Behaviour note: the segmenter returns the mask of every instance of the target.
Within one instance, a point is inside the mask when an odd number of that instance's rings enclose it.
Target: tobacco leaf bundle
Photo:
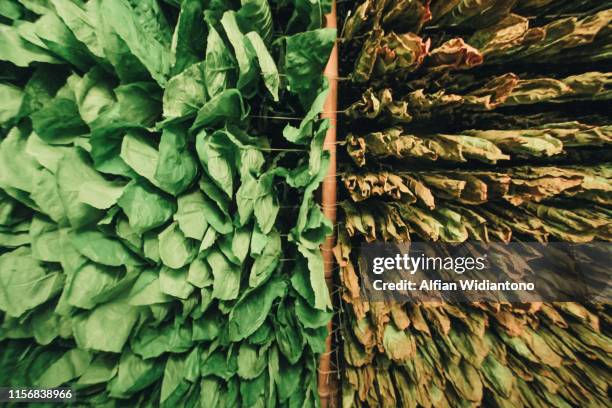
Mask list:
[[[347,61],[346,72],[353,72],[345,119],[346,153],[341,167],[342,197],[335,255],[340,268],[343,307],[340,315],[343,356],[347,366],[343,373],[343,407],[443,407],[489,406],[493,407],[606,406],[609,395],[612,341],[609,303],[427,303],[369,302],[361,290],[360,273],[366,274],[358,249],[363,242],[434,241],[452,243],[471,241],[517,243],[561,241],[575,243],[612,241],[609,91],[611,74],[605,66],[611,55],[610,4],[595,1],[563,2],[546,0],[470,1],[369,1],[360,2],[346,22],[343,48],[358,51],[357,66]],[[380,45],[385,33],[411,40],[411,44],[429,44],[417,57],[401,60]],[[380,59],[393,70],[375,72]],[[565,253],[558,253],[559,262],[572,262]]]
[[[73,386],[78,406],[183,407],[318,406],[317,357],[324,352],[331,307],[319,246],[332,229],[312,196],[328,170],[329,156],[321,147],[329,123],[318,118],[329,89],[322,73],[336,39],[335,30],[320,28],[330,2],[241,1],[73,0],[28,1],[2,0],[0,7],[0,346],[0,385],[15,388]],[[281,110],[304,120],[288,124],[266,119]]]

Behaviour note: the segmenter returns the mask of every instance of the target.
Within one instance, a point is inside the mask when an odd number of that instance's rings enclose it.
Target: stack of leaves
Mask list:
[[[474,303],[470,304],[369,302],[361,293],[359,248],[362,242],[384,241],[493,242],[612,242],[612,163],[610,105],[610,58],[612,9],[597,1],[564,2],[544,0],[469,1],[365,0],[346,12],[342,43],[342,75],[350,77],[350,82],[339,95],[347,109],[342,131],[346,136],[346,153],[341,164],[341,222],[335,254],[340,267],[343,305],[340,315],[344,357],[343,406],[426,407],[531,407],[606,406],[609,399],[612,341],[610,305],[606,304],[550,303]]]
[[[319,247],[331,228],[312,196],[326,173],[329,156],[321,149],[328,124],[318,118],[328,91],[322,72],[335,41],[335,30],[321,28],[330,1],[273,0],[209,1],[191,0],[1,0],[0,11],[0,385],[18,387],[74,386],[80,406],[317,406],[317,356],[324,351],[331,308]]]

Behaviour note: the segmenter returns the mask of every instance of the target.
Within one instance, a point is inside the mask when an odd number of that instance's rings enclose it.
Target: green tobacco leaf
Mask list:
[[[79,188],[78,200],[83,203],[98,209],[107,209],[116,204],[118,200],[124,192],[125,185],[115,182],[110,182],[98,180],[85,182]]]
[[[52,364],[47,369],[36,381],[36,385],[45,388],[54,388],[82,375],[86,371],[90,364],[93,356],[87,351],[79,349],[72,349],[64,354],[63,356]]]
[[[265,284],[247,292],[242,296],[231,311],[229,317],[229,338],[233,341],[239,341],[251,335],[263,324],[269,313],[275,299],[282,296],[286,290],[286,284],[280,280],[272,279]]]
[[[0,184],[4,186],[11,187],[28,192],[32,192],[37,175],[40,166],[35,159],[26,153],[27,145],[27,138],[25,134],[17,128],[13,128],[3,140],[0,144]]]
[[[90,262],[88,262],[75,271],[70,281],[66,284],[64,296],[66,300],[69,304],[80,308],[89,310],[115,296],[135,280],[135,273],[130,274],[126,274],[124,268],[116,267],[110,267]]]
[[[22,247],[0,256],[0,283],[3,290],[0,293],[0,308],[10,316],[19,317],[27,311],[47,301],[60,290],[62,283],[62,276],[57,272],[50,272],[44,269],[40,263],[32,258],[30,250],[26,247]]]
[[[331,51],[336,39],[336,29],[325,28],[299,33],[286,38],[286,51],[284,61],[284,69],[287,75],[287,79],[288,89],[299,96],[302,104],[305,108],[310,106],[318,94],[323,83],[323,79],[322,72],[327,63]]]
[[[221,378],[226,381],[230,380],[236,372],[237,366],[236,356],[232,354],[226,355],[228,353],[220,349],[218,349],[211,352],[203,362],[202,367],[202,376],[210,375],[214,375]]]
[[[243,32],[248,32],[253,31],[257,32],[266,44],[270,44],[272,37],[274,26],[273,28],[272,14],[268,0],[241,0],[241,7],[237,14],[239,23]]]
[[[165,43],[164,39],[151,34],[159,32],[154,31],[154,27],[157,23],[154,19],[156,13],[162,13],[154,8],[148,8],[149,14],[140,14],[138,8],[134,9],[127,0],[109,0],[100,2],[100,10],[119,37],[125,42],[131,52],[147,69],[153,78],[162,86],[166,84],[174,58],[170,50],[169,43]],[[150,1],[144,3],[157,4]]]
[[[320,310],[328,310],[331,306],[331,301],[325,280],[323,262],[322,256],[319,250],[308,249],[298,245],[298,249],[307,260],[310,277],[309,276],[310,285],[314,294],[314,302],[313,307]]]
[[[0,0],[0,255],[0,386],[73,386],[82,406],[253,406],[316,406],[316,360],[324,351],[328,312],[319,246],[329,229],[314,198],[328,159],[322,145],[329,123],[319,118],[326,96],[323,68],[334,40],[331,30],[318,30],[331,4],[328,0],[206,0]],[[605,175],[593,175],[568,192],[598,207],[606,198]],[[607,131],[598,125],[597,136],[587,129],[564,138],[585,147],[594,141],[606,145]],[[605,76],[568,78],[576,94],[588,95],[588,84],[605,81]],[[268,119],[285,113],[305,119],[294,128]],[[524,197],[527,183],[512,193],[512,201]],[[551,209],[528,208],[552,218],[558,213]],[[279,152],[288,143],[307,147]],[[311,262],[299,254],[298,243]],[[449,179],[472,176],[449,174]]]
[[[99,33],[97,39],[101,45],[105,56],[107,60],[112,66],[115,72],[122,82],[127,83],[138,81],[149,80],[151,76],[145,67],[141,62],[131,51],[127,44],[117,32],[114,27],[113,14],[102,12],[102,0],[92,0],[85,3],[85,9],[96,28]]]
[[[63,146],[53,146],[48,144],[41,139],[33,131],[27,139],[25,150],[27,154],[35,158],[38,163],[53,173],[56,173],[59,160],[61,160],[63,156],[71,150],[71,148]]]
[[[95,308],[93,311],[82,313],[74,317],[73,324],[73,331],[75,340],[79,348],[117,353],[121,352],[138,318],[139,312],[137,308],[126,304],[118,303],[108,303]],[[111,337],[108,333],[114,333]]]
[[[196,148],[201,162],[206,172],[217,186],[219,186],[228,197],[233,197],[233,186],[235,173],[234,162],[235,164],[234,150],[225,133],[219,131],[207,136],[206,132],[201,132],[196,139]]]
[[[57,97],[42,109],[36,112],[32,116],[32,125],[38,136],[46,142],[50,144],[64,144],[72,141],[75,137],[89,133],[89,129],[79,114],[78,107],[74,101],[66,98]]]
[[[198,112],[195,120],[191,128],[192,131],[197,129],[209,127],[225,122],[230,123],[238,123],[245,120],[248,115],[248,111],[244,103],[241,92],[236,89],[227,89],[206,102],[202,108]]]
[[[175,73],[180,73],[186,70],[191,65],[203,59],[205,48],[205,28],[203,22],[203,5],[201,1],[197,0],[180,1],[180,10],[172,41],[172,50],[175,62],[172,71]]]
[[[323,311],[315,309],[308,305],[308,303],[304,302],[297,298],[295,304],[295,309],[296,315],[303,327],[312,329],[321,327],[326,326],[331,319],[333,314],[331,311]]]
[[[276,315],[275,335],[279,350],[287,359],[292,364],[297,363],[304,351],[305,340],[296,320],[297,318],[292,312],[286,303],[284,302],[279,305],[277,314]]]
[[[102,114],[93,121],[90,125],[92,129],[91,142],[91,154],[97,170],[107,173],[132,176],[124,158],[122,142],[126,133],[147,133],[143,130],[138,132],[137,129],[151,126],[155,123],[161,111],[159,103],[159,89],[155,84],[148,82],[139,82],[126,85],[122,85],[114,89],[117,100],[110,108],[104,110]]]
[[[144,358],[148,359],[156,357],[168,352],[177,353],[181,353],[190,349],[193,344],[191,326],[184,324],[177,324],[180,322],[176,321],[172,323],[165,324],[160,327],[144,327],[132,340],[130,344],[133,351]]]
[[[150,181],[154,185],[158,185],[154,176],[159,158],[159,152],[152,146],[150,141],[141,134],[136,132],[129,132],[122,138],[120,157],[134,172]]]
[[[153,270],[144,270],[138,277],[131,289],[128,295],[130,305],[138,306],[145,305],[150,305],[169,302],[173,298],[161,292],[160,282],[158,276],[158,272]]]
[[[232,300],[238,297],[240,286],[241,266],[229,262],[222,252],[216,249],[211,250],[206,259],[212,270],[213,276],[213,297],[222,300]]]
[[[179,196],[177,201],[178,205],[178,209],[174,215],[174,220],[177,221],[181,230],[186,237],[201,241],[208,226],[207,207],[205,200],[200,190],[196,190]]]
[[[252,47],[257,58],[264,81],[266,87],[272,96],[274,101],[278,101],[279,97],[278,93],[280,84],[280,77],[275,63],[262,39],[257,32],[253,31],[246,35]]]
[[[210,287],[213,283],[213,279],[212,270],[206,260],[200,257],[199,257],[190,264],[188,274],[187,281],[191,284],[199,288]]]
[[[47,13],[34,22],[33,28],[36,36],[52,53],[59,56],[82,71],[86,71],[94,63],[93,59],[85,46],[75,38],[75,36],[55,13]]]
[[[115,93],[112,87],[112,79],[108,74],[98,67],[92,69],[80,79],[74,82],[74,94],[79,113],[84,121],[88,124],[94,123],[97,118],[108,108],[112,109],[112,105],[116,102]],[[124,96],[120,88],[118,88],[118,97],[122,100]]]
[[[58,191],[65,213],[72,226],[76,228],[91,224],[99,220],[104,215],[101,211],[79,201],[80,190],[83,183],[90,182],[105,182],[104,178],[91,167],[87,160],[85,153],[79,149],[66,154],[59,162],[56,175]]]
[[[166,363],[160,397],[160,402],[163,403],[175,392],[182,382],[184,377],[185,362],[183,356],[171,356]]]
[[[194,287],[187,281],[188,273],[187,268],[177,269],[173,269],[163,266],[160,270],[159,281],[160,288],[162,292],[171,296],[182,299],[187,299],[194,289]]]
[[[325,15],[331,12],[332,1],[328,0],[294,0],[295,8],[288,25],[293,30],[303,31],[315,29],[324,26],[324,19]]]
[[[154,176],[163,190],[175,196],[187,189],[194,180],[197,174],[197,164],[188,147],[187,132],[182,128],[173,126],[169,126],[163,130],[159,146],[159,156]]]
[[[92,15],[77,3],[67,0],[50,0],[59,16],[66,25],[78,40],[87,46],[88,50],[97,57],[104,58],[104,51],[97,37],[95,23],[92,19]]]
[[[7,101],[0,108],[0,125],[4,125],[18,115],[21,109],[24,98],[24,92],[19,88],[12,85],[0,83],[0,97],[3,101]]]
[[[251,239],[251,228],[248,226],[236,229],[232,238],[231,249],[233,253],[240,263],[244,262],[249,250]]]
[[[256,198],[253,204],[255,217],[262,233],[267,234],[271,231],[273,227],[280,208],[275,190],[273,185],[275,173],[273,172],[269,172],[262,175],[258,181],[257,186],[257,193]]]
[[[192,65],[188,68],[170,79],[164,91],[163,100],[163,117],[170,119],[180,118],[193,115],[203,106],[207,99],[205,77],[204,62],[200,62]]]
[[[249,174],[243,177],[242,182],[236,193],[236,199],[239,217],[239,225],[245,225],[248,221],[253,213],[255,204],[260,192],[260,187],[257,179]]]
[[[109,384],[109,394],[114,397],[122,398],[126,398],[145,388],[159,379],[163,374],[164,367],[162,362],[157,360],[152,359],[144,360],[129,351],[125,351],[122,355],[118,367],[117,375]]]
[[[233,58],[220,35],[212,26],[210,26],[207,40],[205,64],[205,79],[206,87],[209,98],[213,98],[230,87],[230,74],[236,67]]]
[[[7,0],[0,8],[0,15],[12,20],[16,20],[20,18],[25,10],[15,1],[11,0]]]
[[[213,201],[219,211],[229,217],[230,209],[230,203],[229,199],[225,193],[213,181],[206,173],[202,173],[200,177],[199,186],[200,190],[204,193],[207,198]]]
[[[190,239],[185,237],[179,227],[177,222],[174,222],[159,234],[159,255],[164,265],[174,269],[179,269],[183,267],[193,260],[197,252],[196,242]]]
[[[303,369],[304,371],[302,364],[289,365],[283,362],[279,368],[279,374],[276,381],[280,400],[283,401],[290,399],[294,394],[302,392],[299,390]]]
[[[273,231],[269,235],[268,241],[261,254],[255,259],[249,277],[249,286],[254,287],[260,286],[263,283],[270,277],[278,265],[282,256],[282,249],[280,233]]]
[[[21,67],[26,67],[34,62],[59,63],[59,61],[47,51],[23,39],[19,34],[17,27],[9,26],[0,23],[0,49],[4,50],[0,56],[0,60],[7,61]]]
[[[323,109],[324,104],[328,94],[328,90],[326,89],[319,94],[314,100],[309,110],[304,118],[301,122],[299,128],[297,128],[289,124],[287,124],[283,130],[283,136],[290,142],[298,144],[308,144],[314,136],[314,129],[315,123],[318,119],[319,115]]]
[[[91,229],[82,229],[73,231],[69,234],[71,243],[79,253],[95,262],[105,265],[111,266],[138,265],[142,263],[137,257],[118,241],[97,230]]]
[[[86,369],[77,382],[78,385],[91,385],[109,382],[117,373],[118,360],[111,355],[100,355],[93,360]]]
[[[249,380],[259,377],[267,367],[267,352],[263,348],[259,350],[255,347],[243,342],[240,346],[237,362],[238,368],[238,374],[241,378]]]
[[[246,96],[250,96],[254,94],[255,90],[253,85],[256,79],[256,68],[254,62],[255,57],[254,50],[248,47],[248,40],[244,34],[240,31],[236,17],[235,11],[228,11],[223,14],[221,23],[233,49],[239,70],[239,77],[237,83],[237,88],[241,90]]]
[[[171,218],[176,210],[176,206],[175,202],[145,182],[135,181],[131,181],[125,188],[117,203],[123,210],[128,217],[130,226],[139,233],[142,233],[162,225]]]
[[[59,262],[60,258],[59,233],[58,226],[44,217],[35,214],[30,225],[29,234],[31,241],[32,258],[40,261],[53,262]]]

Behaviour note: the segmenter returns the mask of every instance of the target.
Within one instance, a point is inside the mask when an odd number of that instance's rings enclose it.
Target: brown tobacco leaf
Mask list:
[[[447,93],[443,90],[427,94],[422,88],[406,94],[403,98],[397,98],[389,88],[377,91],[368,90],[361,99],[348,107],[347,112],[348,117],[375,119],[383,123],[406,123],[416,120],[428,120],[432,118],[460,111],[466,113],[484,111],[490,111],[503,106],[527,105],[544,102],[568,102],[580,100],[606,100],[612,97],[610,87],[612,83],[612,73],[589,72],[582,74],[561,79],[549,78],[521,79],[513,73],[503,74],[492,79],[478,89],[465,95]],[[386,97],[385,103],[381,103],[382,94]]]
[[[586,0],[565,3],[547,0],[431,0],[432,24],[476,33],[470,37],[450,39],[432,27],[432,38],[443,43],[414,65],[411,59],[397,60],[392,46],[383,47],[382,35],[368,81],[379,88],[389,78],[401,78],[412,72],[400,86],[379,89],[371,88],[347,110],[349,119],[368,118],[370,134],[354,132],[346,138],[348,154],[361,171],[347,171],[342,175],[349,202],[341,204],[341,272],[347,306],[343,317],[347,368],[344,372],[343,407],[420,407],[497,406],[502,407],[609,406],[609,369],[612,365],[609,305],[566,303],[479,303],[465,304],[368,303],[358,292],[359,268],[366,267],[352,248],[371,241],[442,241],[522,242],[558,240],[573,242],[612,241],[612,167],[606,160],[612,137],[604,103],[594,104],[594,113],[577,109],[568,120],[568,111],[584,106],[574,101],[607,101],[610,97],[611,73],[591,72],[565,77],[549,70],[517,75],[503,69],[506,63],[567,63],[609,60],[611,34],[609,9],[583,17],[555,18],[533,19],[511,13],[520,10],[592,10],[604,8],[601,2]],[[382,29],[403,33],[417,31],[424,1],[393,0],[374,2],[382,11],[363,25],[377,20]],[[507,274],[519,273],[531,256],[538,256],[533,252],[507,266]],[[439,134],[438,118],[458,130]],[[569,262],[566,252],[554,255],[560,264]],[[551,109],[550,103],[564,103],[563,109]],[[489,64],[497,67],[471,68]],[[526,105],[531,107],[501,109]]]
[[[546,101],[566,101],[586,99],[608,99],[612,94],[609,88],[612,83],[612,73],[589,72],[587,73],[568,77],[562,80],[547,78],[520,80],[505,101],[503,105],[507,106],[531,104]]]
[[[391,128],[384,131],[371,133],[364,136],[357,136],[351,133],[347,137],[347,151],[355,163],[361,167],[365,165],[368,156],[380,159],[390,158],[403,159],[414,159],[430,161],[442,160],[453,162],[465,162],[471,160],[493,163],[499,160],[507,160],[513,157],[547,157],[564,154],[567,148],[606,145],[612,143],[612,127],[606,125],[601,127],[584,125],[576,122],[545,125],[539,128],[508,130],[468,130],[456,135],[443,135],[439,134],[418,136],[405,133],[401,128]]]
[[[394,0],[389,2],[386,7],[385,12],[382,18],[382,23],[387,27],[400,29],[405,32],[408,31],[418,33],[424,24],[431,20],[432,16],[429,8],[430,0]]]
[[[447,41],[438,47],[432,50],[427,59],[426,64],[428,69],[438,71],[451,69],[456,70],[461,70],[470,69],[483,63],[483,56],[480,51],[466,43],[462,38],[455,38]]]
[[[491,203],[487,203],[486,205],[473,207],[474,210],[483,217],[487,219],[488,223],[513,230],[513,235],[516,234],[529,237],[537,242],[546,242],[550,234],[544,227],[543,222],[537,218],[532,217],[529,213],[517,207]]]
[[[608,28],[612,19],[612,9],[607,9],[581,19],[572,17],[556,20],[542,27],[529,28],[529,20],[512,13],[497,24],[479,31],[472,36],[469,41],[485,55],[486,64],[501,63],[511,58],[513,62],[528,59],[533,62],[539,60],[550,62],[563,58],[568,51],[573,51],[577,48],[593,43],[599,34]]]
[[[440,113],[444,111],[450,111],[464,103],[464,99],[459,95],[447,95],[442,91],[432,94],[426,94],[423,89],[412,92],[405,96],[405,100],[399,99],[395,99],[391,90],[387,88],[377,91],[369,88],[362,96],[360,100],[350,105],[346,112],[347,116],[355,119],[360,118],[376,119],[378,121],[386,124],[405,123],[411,123],[415,119],[414,114],[420,119],[425,119],[431,117],[433,112]]]
[[[393,128],[380,132],[376,132],[360,137],[350,134],[347,138],[347,151],[357,165],[362,166],[366,164],[366,154],[378,158],[384,158],[391,157],[399,159],[407,159],[431,161],[441,160],[453,162],[467,162],[469,158],[494,164],[498,160],[507,160],[511,157],[506,155],[493,143],[485,139],[464,135],[445,135],[439,134],[422,137],[414,135],[404,134],[401,128]]]
[[[486,58],[485,64],[490,62],[489,58],[494,59],[495,55],[507,55],[516,47],[528,45],[540,41],[545,37],[546,33],[545,29],[540,27],[529,29],[529,19],[516,14],[510,14],[497,24],[478,31],[467,41],[474,45]]]
[[[394,323],[388,323],[384,329],[383,342],[384,350],[388,358],[396,362],[402,362],[415,355],[417,346],[414,337],[410,336],[408,332],[397,328]]]
[[[483,217],[468,207],[456,205],[447,204],[451,209],[460,214],[465,223],[470,239],[483,242],[509,242],[512,234],[511,229],[505,226],[497,227],[489,223],[487,219]]]
[[[338,235],[337,243],[333,250],[337,264],[339,265],[341,273],[341,278],[343,285],[346,289],[343,293],[343,299],[348,303],[353,303],[353,301],[358,300],[360,296],[359,280],[353,265],[350,260],[351,248],[349,240],[345,230],[341,230]]]
[[[398,302],[392,302],[390,306],[391,316],[394,323],[396,327],[400,330],[404,330],[409,327],[411,322],[404,308],[404,305]]]
[[[517,0],[433,0],[431,7],[431,11],[433,18],[432,23],[441,27],[456,26],[485,27],[495,23],[509,14]]]
[[[494,109],[498,106],[502,105],[513,92],[518,85],[520,81],[519,77],[511,72],[494,78],[488,82],[481,88],[471,93],[465,97],[465,103],[471,107],[484,110],[490,110]]]
[[[499,160],[509,160],[510,156],[506,155],[494,144],[486,140],[469,136],[460,136],[439,134],[431,136],[428,144],[440,159],[453,162],[466,162],[471,159],[494,164]]]
[[[422,158],[428,160],[435,160],[439,157],[432,149],[427,146],[424,140],[415,136],[408,135],[404,135],[402,128],[393,128],[380,132],[371,133],[362,137],[351,134],[347,135],[347,149],[349,154],[357,165],[361,166],[365,165],[366,159],[366,153],[377,158],[384,158],[388,157],[401,158],[411,157]]]
[[[431,210],[435,208],[435,199],[430,189],[417,179],[404,174],[403,177],[405,181],[411,190],[417,198],[419,203],[422,203],[426,207]]]
[[[397,211],[392,210],[387,210],[383,203],[374,202],[375,207],[374,212],[378,225],[380,225],[381,238],[386,241],[390,241],[405,242],[410,240],[408,227]]]
[[[386,77],[391,75],[397,78],[401,78],[414,71],[420,67],[429,51],[430,44],[430,40],[424,40],[416,34],[410,33],[399,34],[392,32],[385,35],[381,29],[375,28],[370,34],[364,44],[356,63],[352,77],[355,82],[366,82],[372,77]]]
[[[381,41],[381,46],[378,52],[378,56],[374,70],[375,75],[384,77],[392,74],[395,78],[400,78],[420,67],[429,51],[430,44],[430,40],[424,40],[416,34],[410,33],[399,34],[392,32],[383,37]]]
[[[383,123],[408,123],[416,119],[426,120],[432,117],[452,112],[464,106],[472,110],[491,110],[501,105],[508,97],[519,82],[519,78],[513,74],[508,74],[492,79],[483,87],[465,96],[448,93],[442,90],[432,93],[426,93],[422,88],[409,93],[402,98],[395,98],[390,88],[377,91],[367,90],[360,100],[352,104],[347,110],[347,116],[354,118],[361,118],[376,119]]]
[[[382,38],[384,33],[381,28],[374,28],[366,40],[356,61],[354,70],[351,78],[356,82],[360,83],[367,82],[371,77],[378,58],[379,51],[381,47]]]
[[[382,405],[386,394],[390,404],[401,406],[429,406],[470,404],[484,405],[494,399],[497,406],[549,406],[548,401],[579,406],[587,404],[606,405],[608,385],[605,374],[612,343],[596,323],[606,312],[594,305],[581,306],[575,303],[544,304],[534,308],[508,304],[468,304],[452,305],[440,304],[408,304],[404,306],[413,324],[401,331],[391,320],[386,320],[381,350],[372,347],[368,353],[371,363],[357,367],[350,366],[344,374],[347,386],[343,395],[344,406],[363,406]],[[395,385],[396,392],[389,396],[389,380]],[[547,324],[551,316],[565,324]],[[359,364],[367,359],[363,357],[358,360]],[[415,353],[412,344],[417,344]]]
[[[356,6],[346,20],[342,32],[344,41],[348,41],[367,30],[373,27],[383,27],[386,29],[396,29],[402,32],[413,32],[418,33],[423,25],[432,19],[429,7],[430,0],[365,0]]]
[[[535,131],[542,131],[551,136],[561,141],[565,147],[597,146],[601,146],[612,143],[612,126],[593,126],[580,123],[574,122],[557,123],[542,126]]]
[[[550,135],[547,129],[537,130],[525,129],[527,130],[501,130],[479,131],[469,131],[462,133],[468,135],[489,141],[493,143],[501,150],[506,153],[513,154],[517,156],[546,157],[562,154],[564,145],[562,141]]]
[[[371,18],[374,13],[375,0],[365,0],[355,8],[350,17],[346,19],[342,32],[344,41],[350,41],[354,36],[361,32],[363,28],[368,27],[372,23]]]
[[[353,338],[353,336],[347,336],[343,342],[343,355],[346,360],[348,364],[354,367],[362,367],[372,363],[373,358],[375,357],[375,353],[370,352],[366,349]]]
[[[594,168],[573,166],[565,167],[548,167],[515,167],[502,172],[464,171],[407,172],[396,175],[387,172],[355,174],[347,173],[343,175],[344,182],[356,204],[343,203],[342,207],[347,215],[345,228],[350,236],[363,235],[368,242],[378,239],[407,241],[411,232],[432,241],[463,242],[469,237],[484,241],[490,240],[508,242],[514,231],[520,235],[530,236],[539,241],[547,241],[550,235],[573,242],[589,242],[596,239],[608,239],[612,233],[610,223],[606,221],[607,213],[603,204],[608,204],[612,193],[611,171],[608,167]],[[566,200],[570,197],[578,197],[591,202],[574,209],[539,203],[548,203],[551,199]],[[372,201],[373,197],[387,198],[396,202]]]
[[[599,240],[608,241],[612,240],[612,227],[611,214],[610,210],[604,208],[596,205],[580,205],[579,207],[570,209],[541,204],[529,203],[525,203],[521,206],[538,218],[542,220],[544,229],[549,233],[559,239],[569,242],[590,242],[594,240]]]
[[[384,120],[389,123],[408,123],[412,121],[412,117],[408,112],[408,103],[404,101],[394,101],[391,90],[385,89],[376,92],[370,88],[362,95],[361,99],[350,106],[346,112],[347,116],[353,118],[363,118]]]
[[[342,180],[352,199],[356,202],[362,201],[372,196],[386,196],[395,200],[401,200],[406,203],[411,204],[416,202],[416,196],[403,181],[402,177],[386,172],[381,173],[347,174],[342,174]]]
[[[518,0],[515,9],[522,11],[528,11],[532,12],[539,9],[540,10],[548,6],[555,5],[555,3],[560,3],[556,0]]]

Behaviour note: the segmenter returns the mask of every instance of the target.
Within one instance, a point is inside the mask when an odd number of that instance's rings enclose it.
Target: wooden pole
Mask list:
[[[336,221],[336,140],[338,79],[338,49],[336,44],[333,49],[324,74],[328,78],[330,91],[323,109],[322,118],[330,119],[330,126],[324,142],[324,149],[330,152],[330,161],[328,173],[322,184],[322,207],[325,216],[335,225]],[[332,337],[333,321],[328,324],[328,336],[326,340],[326,352],[320,357],[318,373],[318,391],[322,408],[332,408],[338,406],[338,381],[336,375],[337,366],[332,369],[332,356],[335,352],[332,348],[333,341]],[[333,292],[333,281],[334,261],[333,248],[335,244],[335,230],[327,237],[322,247],[325,277],[330,294]],[[326,15],[326,28],[337,28],[336,18],[336,2],[332,1],[332,12]]]

